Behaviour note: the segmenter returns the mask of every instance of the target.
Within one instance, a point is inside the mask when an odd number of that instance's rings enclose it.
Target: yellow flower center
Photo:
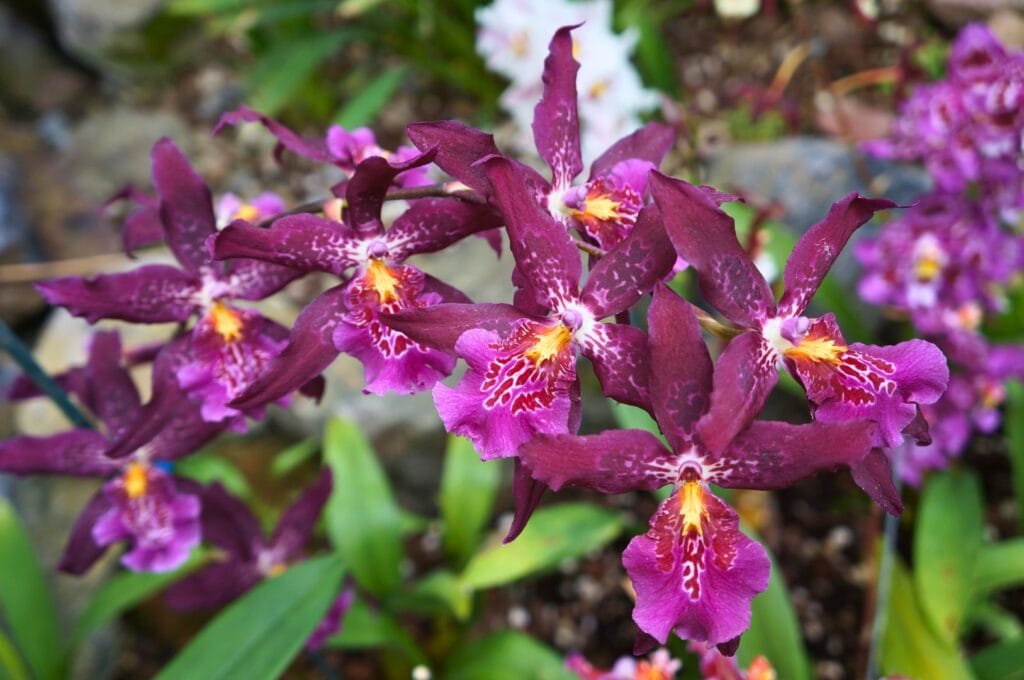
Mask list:
[[[696,480],[685,481],[680,492],[680,515],[683,525],[683,533],[688,533],[692,530],[701,535],[703,534],[702,519],[706,511],[704,500],[704,492],[700,482]]]
[[[942,264],[937,257],[926,255],[916,260],[914,268],[914,274],[916,279],[921,282],[929,282],[938,277],[941,272]]]
[[[831,338],[823,337],[815,338],[805,337],[798,344],[785,350],[785,355],[796,361],[809,361],[837,365],[841,364],[841,357],[847,350],[847,346],[839,345]]]
[[[209,318],[215,330],[222,338],[226,342],[232,342],[240,339],[242,335],[243,323],[241,316],[237,311],[217,300],[212,307],[209,313]]]
[[[621,204],[620,202],[612,200],[610,196],[606,194],[592,196],[588,196],[584,201],[583,210],[575,212],[574,216],[581,219],[588,217],[601,221],[610,221],[617,220],[619,216],[618,210]]]
[[[663,669],[645,660],[642,660],[637,663],[634,680],[670,680],[670,678]]]
[[[604,79],[592,84],[588,91],[589,97],[593,100],[598,100],[606,93],[610,86],[610,83]]]
[[[579,41],[573,38],[572,45],[572,55],[573,59],[579,61],[581,54],[581,47]]]
[[[251,222],[259,218],[261,214],[259,209],[249,203],[242,203],[231,217],[231,220],[244,220],[248,222]]]
[[[564,351],[571,341],[572,334],[570,330],[561,323],[537,335],[535,343],[525,352],[525,356],[539,366],[543,363],[552,359]]]
[[[287,565],[283,563],[275,563],[268,569],[267,574],[271,578],[279,576],[284,573],[287,569]]]
[[[767,659],[763,656],[758,656],[752,661],[747,674],[748,680],[776,680],[778,675]]]
[[[122,483],[127,494],[130,499],[137,499],[145,495],[148,489],[148,471],[144,464],[136,462],[132,462],[126,468],[122,476]]]
[[[366,280],[368,284],[379,296],[381,303],[388,303],[393,302],[398,299],[399,280],[395,275],[392,269],[380,260],[372,260],[368,266],[366,272]]]
[[[510,48],[514,56],[519,57],[524,57],[527,53],[529,45],[529,35],[527,31],[523,30],[515,34],[510,42]]]

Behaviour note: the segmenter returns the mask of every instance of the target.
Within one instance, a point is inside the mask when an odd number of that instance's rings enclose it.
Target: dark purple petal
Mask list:
[[[611,430],[594,435],[576,436],[567,434],[555,435],[538,435],[519,447],[519,456],[530,470],[533,477],[557,491],[567,486],[580,486],[611,494],[640,490],[654,490],[676,481],[678,475],[676,457],[651,433],[640,430]]]
[[[445,303],[473,304],[471,299],[458,289],[428,274],[424,274],[423,281],[423,292],[436,295]]]
[[[875,447],[860,461],[850,467],[852,477],[859,487],[873,500],[888,513],[898,517],[904,511],[899,491],[894,484],[889,459],[881,449]]]
[[[236,560],[209,564],[171,585],[165,593],[164,600],[171,608],[181,611],[192,611],[218,608],[236,599],[257,584],[263,577],[253,564],[243,563]]]
[[[252,259],[232,260],[228,266],[228,273],[225,278],[232,298],[250,300],[262,300],[281,290],[291,282],[305,274],[304,270]]]
[[[289,560],[300,555],[304,547],[311,537],[317,521],[333,489],[330,469],[324,469],[317,480],[303,491],[300,495],[282,514],[270,542],[273,549],[285,560]]]
[[[125,218],[122,227],[122,243],[125,253],[130,255],[136,250],[143,247],[160,243],[164,238],[164,231],[158,208],[144,206],[137,209]]]
[[[470,304],[444,303],[423,308],[410,309],[391,314],[384,314],[380,317],[390,327],[408,336],[419,343],[448,352],[453,352],[457,341],[464,332],[474,329],[490,330],[500,333],[509,329],[518,320],[525,316],[514,307],[506,304]]]
[[[494,142],[492,135],[470,127],[458,121],[437,121],[407,124],[406,131],[411,141],[422,151],[436,148],[435,163],[449,175],[487,198],[491,196],[491,186],[483,167],[476,165],[477,161],[489,156],[500,153]]]
[[[257,380],[229,405],[241,411],[246,411],[274,401],[298,389],[317,376],[332,363],[339,353],[333,342],[334,329],[341,323],[346,312],[344,301],[346,284],[342,284],[325,291],[305,307],[296,320],[287,345],[269,365],[264,376]]]
[[[677,256],[661,222],[656,206],[650,205],[642,210],[635,225],[626,238],[592,267],[580,297],[597,318],[602,318],[628,309],[671,271]]]
[[[152,169],[153,181],[160,200],[160,216],[164,226],[167,243],[177,259],[186,269],[196,272],[210,261],[206,246],[206,239],[216,232],[216,223],[210,191],[205,182],[193,169],[186,159],[170,139],[163,138],[157,142],[152,151]]]
[[[856,193],[852,193],[831,207],[826,217],[807,231],[796,244],[787,261],[783,277],[785,290],[779,304],[782,316],[792,316],[802,314],[825,276],[855,230],[871,219],[877,211],[897,207],[897,203],[884,199],[868,199]]]
[[[92,430],[75,429],[44,437],[22,436],[0,441],[0,471],[18,475],[45,474],[56,474],[91,477],[103,477],[118,468],[118,464],[103,455],[109,443],[101,434]]]
[[[502,224],[502,220],[491,207],[451,198],[417,199],[407,211],[397,218],[384,237],[388,247],[388,256],[395,261],[401,261],[414,254],[434,252],[443,249],[469,235],[494,229]]]
[[[875,425],[867,421],[849,421],[841,423],[813,423],[800,425],[770,421],[756,421],[737,436],[717,460],[719,464],[714,472],[708,474],[708,480],[723,487],[750,489],[778,489],[787,487],[806,477],[821,471],[853,466],[859,463],[870,451]]]
[[[517,457],[514,464],[513,483],[514,512],[512,522],[502,543],[509,543],[519,536],[524,529],[546,492],[547,488],[543,483],[534,479],[531,472],[521,459]]]
[[[610,171],[617,163],[632,159],[647,160],[658,168],[666,154],[671,150],[675,141],[675,131],[669,126],[655,122],[651,122],[619,140],[594,161],[591,166],[590,180]]]
[[[62,373],[51,377],[64,390],[82,399],[86,398],[88,392],[85,375],[85,367],[73,367]],[[25,375],[18,375],[7,390],[0,397],[10,401],[19,401],[41,397],[46,395],[34,382]]]
[[[79,576],[87,572],[102,556],[107,549],[98,545],[92,536],[93,528],[100,517],[104,515],[112,507],[110,502],[102,491],[98,491],[89,501],[79,515],[70,533],[68,541],[57,566],[58,570],[72,575]]]
[[[505,220],[512,252],[521,274],[529,280],[538,304],[551,308],[557,307],[561,301],[576,297],[582,270],[581,259],[564,226],[553,218],[540,204],[528,186],[517,164],[507,159],[496,157],[486,161],[487,172],[495,191],[495,200]]]
[[[257,559],[259,552],[267,547],[259,521],[245,503],[228,492],[218,481],[209,486],[200,487],[199,494],[202,506],[201,519],[203,539],[206,543],[226,552],[229,559],[239,563],[253,562]]]
[[[651,350],[650,364],[658,369],[650,371],[650,387],[653,410],[661,430],[673,447],[681,450],[692,437],[695,424],[707,410],[712,387],[712,363],[694,312],[688,303],[662,283],[655,288],[653,300],[648,312],[649,341]]]
[[[580,147],[580,127],[577,104],[576,78],[580,65],[573,57],[573,40],[571,32],[577,26],[567,26],[558,29],[551,41],[542,76],[544,86],[543,95],[535,109],[532,128],[537,149],[552,171],[552,184],[557,188],[567,188],[584,169]]]
[[[89,356],[85,371],[86,390],[82,397],[85,404],[106,426],[109,438],[119,436],[138,415],[141,408],[141,401],[133,380],[122,364],[122,353],[120,337],[116,332],[107,331],[94,333],[89,340]]]
[[[234,111],[223,114],[214,129],[213,134],[218,134],[227,125],[237,125],[243,122],[259,122],[277,138],[280,146],[298,155],[319,163],[333,163],[335,159],[328,150],[325,138],[309,138],[299,135],[280,123],[255,111],[247,106],[241,106]]]
[[[236,221],[221,231],[213,241],[213,256],[217,259],[246,258],[268,262],[303,271],[326,271],[339,276],[360,259],[359,240],[345,233],[334,222],[312,215],[303,214],[286,216],[276,220],[269,229],[255,227],[240,221]]]
[[[368,158],[359,164],[345,187],[345,199],[347,203],[345,222],[359,234],[368,235],[378,234],[384,229],[381,220],[381,211],[384,199],[396,176],[410,169],[426,165],[434,160],[436,149],[429,149],[405,161],[393,163],[382,157],[376,156]]]
[[[778,378],[774,351],[758,333],[746,332],[732,339],[719,357],[715,368],[709,410],[697,423],[697,430],[707,449],[713,453],[721,452],[761,411]]]
[[[91,324],[101,319],[116,319],[138,323],[184,322],[198,307],[195,298],[200,289],[200,283],[195,276],[176,267],[165,265],[147,265],[129,272],[98,275],[90,278],[70,277],[46,280],[35,284],[37,290],[52,305],[65,307],[74,315],[86,318]]]
[[[650,371],[649,349],[647,334],[633,326],[611,323],[596,323],[587,334],[577,333],[576,337],[581,346],[581,352],[590,359],[604,395],[617,401],[651,410],[651,401],[649,389]]]
[[[736,238],[733,220],[719,208],[715,200],[704,191],[681,180],[670,178],[657,172],[652,172],[649,180],[652,193],[662,215],[667,233],[678,253],[697,270],[702,292],[710,303],[732,321],[747,326],[757,328],[766,319],[775,315],[775,305],[772,293],[766,281]]]

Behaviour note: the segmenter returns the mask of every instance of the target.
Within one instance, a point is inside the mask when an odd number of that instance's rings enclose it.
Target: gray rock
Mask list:
[[[133,36],[166,5],[166,0],[49,0],[50,9],[61,43],[70,51],[90,60],[105,51],[113,49]]]

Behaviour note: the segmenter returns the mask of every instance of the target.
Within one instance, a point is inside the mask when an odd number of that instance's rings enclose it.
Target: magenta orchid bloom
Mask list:
[[[287,346],[256,383],[232,402],[237,409],[283,396],[319,373],[342,351],[364,363],[367,393],[393,392],[412,393],[428,389],[452,371],[456,360],[448,354],[415,342],[383,321],[382,314],[452,302],[469,301],[462,293],[403,261],[412,255],[440,250],[468,235],[495,228],[500,223],[491,208],[454,199],[419,199],[385,231],[380,215],[386,191],[397,174],[430,162],[433,154],[427,152],[400,166],[379,158],[369,158],[359,165],[346,187],[346,208],[340,221],[309,215],[289,215],[275,221],[269,229],[260,229],[238,222],[226,228],[214,239],[215,258],[256,258],[305,271],[325,271],[349,280],[319,295],[298,317]]]
[[[531,170],[529,180],[539,201],[554,217],[603,249],[609,249],[622,241],[635,224],[647,198],[647,177],[650,170],[657,168],[674,143],[674,130],[662,124],[651,123],[617,142],[593,162],[588,180],[583,185],[573,185],[583,170],[576,80],[579,64],[573,57],[572,27],[562,27],[553,36],[543,72],[544,91],[534,113],[533,130],[538,153],[552,171],[550,183]],[[491,186],[482,169],[474,164],[481,159],[499,153],[490,135],[455,122],[413,123],[407,127],[409,138],[421,149],[437,147],[437,165],[461,182],[492,199],[497,188]]]
[[[36,286],[49,303],[66,307],[71,313],[93,322],[103,317],[140,323],[185,322],[194,316],[199,317],[191,333],[192,343],[180,346],[192,359],[178,377],[189,396],[201,402],[203,417],[214,421],[237,417],[241,411],[227,405],[261,374],[264,366],[284,348],[288,330],[254,311],[238,309],[227,303],[232,300],[259,300],[272,295],[303,273],[299,270],[249,259],[222,263],[210,260],[205,241],[218,232],[209,189],[170,139],[162,139],[153,147],[153,177],[159,198],[159,212],[165,239],[181,266],[148,265],[129,272],[85,278],[73,277],[43,281]],[[259,417],[262,404],[250,404],[247,411]],[[315,397],[322,388],[314,382],[307,387]]]
[[[651,179],[653,195],[665,219],[665,227],[678,253],[695,267],[705,299],[744,331],[730,342],[720,359],[725,386],[718,403],[711,404],[712,413],[721,411],[722,426],[715,435],[726,441],[737,432],[743,417],[736,418],[735,408],[752,415],[760,411],[777,378],[776,366],[782,364],[804,386],[816,420],[869,419],[879,424],[875,436],[876,447],[892,447],[901,444],[905,427],[920,423],[919,405],[936,402],[948,383],[948,369],[942,352],[928,341],[912,340],[893,346],[874,346],[845,342],[831,314],[812,319],[803,315],[813,295],[852,233],[877,211],[895,206],[891,201],[852,194],[833,206],[824,220],[810,228],[795,246],[783,272],[785,291],[778,305],[767,282],[737,240],[732,219],[701,189],[654,172]]]
[[[298,134],[282,124],[246,106],[241,106],[234,111],[228,112],[221,117],[214,129],[215,136],[227,125],[237,125],[244,122],[260,122],[278,141],[278,150],[282,148],[315,162],[334,165],[351,175],[360,163],[369,158],[379,157],[398,165],[404,165],[420,155],[414,147],[400,146],[393,152],[384,149],[377,144],[374,133],[368,128],[363,127],[348,131],[339,125],[331,125],[323,138],[310,138]],[[431,185],[427,165],[411,165],[406,169],[396,174],[391,180],[395,186],[407,188]]]
[[[649,532],[632,540],[623,555],[623,563],[637,593],[633,618],[642,632],[636,652],[643,653],[656,641],[664,645],[673,629],[680,638],[706,642],[734,654],[740,636],[749,625],[751,600],[768,585],[770,562],[762,547],[739,531],[737,513],[711,491],[712,484],[727,488],[780,489],[818,471],[857,464],[870,452],[875,425],[867,421],[817,422],[803,425],[753,420],[755,414],[743,408],[732,384],[734,374],[725,354],[714,369],[692,308],[663,284],[658,284],[648,316],[651,357],[650,390],[654,416],[670,447],[645,430],[620,430],[585,436],[540,434],[519,448],[519,455],[534,477],[556,490],[566,486],[584,486],[607,494],[674,486],[673,492],[651,519]],[[729,427],[729,436],[722,437],[722,427]]]
[[[161,429],[122,457],[114,457],[112,444],[131,436],[152,412],[141,404],[137,391],[121,361],[121,344],[116,332],[99,332],[91,338],[87,365],[68,373],[77,377],[63,382],[103,424],[104,432],[81,428],[46,437],[23,436],[0,442],[0,471],[19,475],[50,474],[108,478],[101,490],[89,501],[75,525],[58,568],[75,575],[84,573],[100,558],[110,544],[126,539],[133,547],[120,558],[125,567],[139,571],[169,571],[183,564],[200,539],[199,504],[192,482],[171,476],[164,468],[168,462],[191,453],[225,429],[226,424],[203,421],[195,405],[185,398],[173,375],[173,352],[161,355],[154,368],[153,390],[161,402],[178,404],[174,411],[161,410]]]

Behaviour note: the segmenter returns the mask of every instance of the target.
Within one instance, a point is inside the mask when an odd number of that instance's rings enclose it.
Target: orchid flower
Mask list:
[[[544,93],[534,113],[533,130],[538,153],[552,171],[550,183],[533,171],[528,174],[537,199],[555,218],[606,250],[620,242],[634,225],[646,201],[648,172],[658,166],[675,141],[672,129],[661,124],[651,123],[618,141],[593,162],[588,180],[580,186],[573,183],[583,170],[576,86],[576,75],[580,65],[573,56],[572,27],[562,27],[555,33],[544,67]],[[437,147],[436,164],[461,182],[492,200],[495,189],[491,187],[481,167],[474,165],[479,160],[499,153],[491,136],[452,121],[412,124],[406,127],[409,138],[421,149]]]
[[[660,648],[651,653],[647,659],[637,659],[631,656],[625,656],[618,659],[611,669],[601,669],[594,666],[578,653],[571,654],[567,657],[565,665],[568,670],[581,680],[674,680],[683,662],[672,657],[667,649]]]
[[[716,648],[700,642],[692,642],[688,644],[688,650],[698,655],[700,675],[703,680],[777,680],[777,673],[765,656],[758,656],[753,659],[746,670],[742,670],[737,664],[734,658],[724,655]]]
[[[739,531],[737,513],[714,493],[711,486],[748,489],[779,489],[821,470],[854,465],[870,452],[875,424],[866,421],[818,422],[803,425],[753,420],[755,414],[743,408],[728,358],[724,354],[714,369],[691,306],[659,282],[648,315],[651,360],[650,391],[654,417],[670,448],[654,435],[644,430],[616,430],[585,436],[540,434],[519,448],[519,455],[534,478],[557,490],[565,486],[583,486],[605,493],[652,490],[672,484],[673,490],[651,519],[648,533],[632,539],[622,558],[637,595],[633,618],[642,632],[635,651],[642,654],[657,642],[664,645],[673,629],[680,638],[707,642],[732,655],[749,623],[752,598],[768,586],[770,562],[762,547]]]
[[[219,233],[213,244],[215,258],[256,258],[305,271],[325,271],[349,280],[326,291],[308,305],[298,317],[286,347],[258,381],[232,403],[237,409],[281,397],[320,373],[343,351],[363,362],[366,378],[365,391],[378,394],[390,391],[412,393],[429,388],[452,371],[456,360],[444,352],[421,345],[382,321],[381,315],[405,309],[427,307],[448,301],[469,301],[462,293],[403,261],[412,255],[440,250],[468,235],[497,227],[499,223],[492,209],[453,198],[419,199],[386,231],[380,217],[386,192],[396,175],[432,161],[429,152],[397,166],[382,158],[369,158],[359,165],[346,187],[346,209],[340,220],[308,215],[290,215],[276,220],[268,230],[237,222]]]
[[[263,373],[264,366],[283,349],[288,330],[254,311],[232,307],[228,302],[235,299],[258,300],[268,297],[302,274],[299,270],[254,260],[236,260],[225,264],[210,260],[205,241],[218,231],[209,189],[169,138],[156,143],[152,153],[154,182],[159,198],[159,213],[166,240],[180,266],[147,265],[129,272],[99,275],[91,278],[72,277],[48,280],[37,284],[37,288],[50,304],[65,306],[74,315],[86,317],[90,322],[105,318],[141,323],[180,322],[199,316],[191,332],[192,343],[186,347],[191,358],[178,377],[191,398],[201,401],[203,418],[213,421],[235,418],[240,412],[227,404]],[[257,417],[262,404],[250,404],[247,410]],[[321,388],[315,382],[307,388],[315,396]]]
[[[904,428],[920,426],[919,405],[935,403],[945,388],[949,377],[944,355],[933,343],[915,339],[892,346],[876,346],[845,342],[832,314],[810,319],[803,314],[812,296],[853,232],[877,211],[895,206],[891,201],[850,195],[834,205],[824,220],[810,228],[795,246],[783,272],[785,291],[778,305],[768,284],[737,240],[732,219],[699,188],[654,172],[651,179],[653,196],[664,217],[665,227],[678,253],[696,268],[702,292],[709,303],[743,331],[726,346],[720,362],[725,389],[715,395],[712,411],[726,408],[736,416],[713,435],[715,447],[735,436],[745,417],[759,412],[777,379],[776,365],[783,365],[804,386],[815,418],[820,421],[868,419],[878,423],[874,447],[895,447],[902,442]],[[886,508],[897,513],[898,498]]]
[[[65,383],[103,424],[104,432],[81,428],[46,437],[23,436],[0,442],[0,471],[19,475],[50,474],[107,478],[105,485],[87,504],[77,520],[58,568],[75,575],[85,573],[112,543],[127,539],[132,547],[120,560],[129,569],[140,571],[170,571],[181,565],[200,540],[200,507],[192,482],[174,477],[165,470],[167,463],[194,451],[221,432],[227,424],[203,421],[195,405],[185,398],[174,377],[174,352],[161,354],[154,367],[153,391],[177,405],[173,412],[164,412],[160,431],[123,457],[111,457],[111,445],[131,433],[149,416],[127,371],[121,366],[121,341],[115,332],[100,332],[91,337],[88,360],[84,368],[71,372],[78,377]]]

